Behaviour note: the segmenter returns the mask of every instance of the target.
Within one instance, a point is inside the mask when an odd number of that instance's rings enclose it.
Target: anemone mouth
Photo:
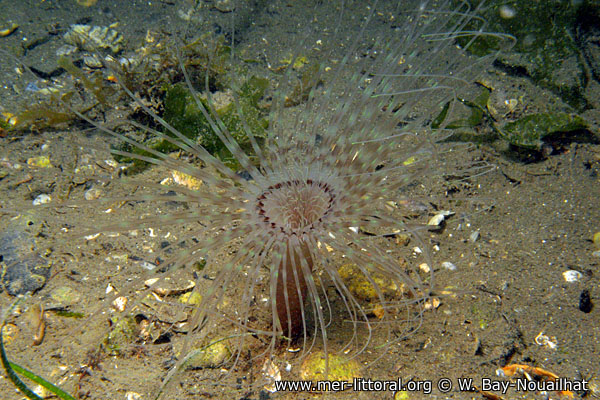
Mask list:
[[[267,188],[257,197],[256,210],[263,223],[273,230],[279,231],[288,236],[308,233],[324,220],[332,212],[336,199],[335,192],[330,184],[310,179],[304,180],[290,180],[272,185]]]

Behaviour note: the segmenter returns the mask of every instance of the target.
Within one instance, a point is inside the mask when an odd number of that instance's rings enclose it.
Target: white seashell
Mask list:
[[[469,241],[473,243],[477,241],[480,235],[479,231],[475,231],[471,233],[469,237]]]
[[[143,260],[139,262],[139,265],[143,268],[147,270],[154,270],[157,266],[158,265],[145,261],[144,262]]]
[[[579,281],[582,277],[583,276],[579,271],[573,270],[568,270],[562,273],[562,275],[566,282],[575,282]]]
[[[39,205],[48,203],[51,201],[51,197],[49,195],[45,194],[39,194],[33,201],[33,205]]]
[[[457,268],[453,263],[446,261],[441,263],[442,267],[446,269],[451,271],[455,271]]]
[[[555,338],[551,338],[546,335],[542,332],[540,332],[536,337],[534,341],[538,345],[547,347],[551,349],[556,349],[557,347],[556,339]]]
[[[88,235],[84,237],[87,240],[93,240],[100,236],[100,233],[98,233],[94,234]]]
[[[138,393],[132,391],[128,391],[125,395],[126,400],[141,400],[142,398],[142,396]]]
[[[451,216],[455,213],[451,211],[441,210],[443,211],[440,211],[432,217],[430,219],[428,222],[428,225],[433,226],[439,226],[444,220],[447,216]]]

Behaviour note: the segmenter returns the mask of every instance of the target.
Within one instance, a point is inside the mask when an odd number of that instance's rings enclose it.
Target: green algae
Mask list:
[[[60,57],[57,62],[58,65],[64,69],[75,78],[79,80],[88,91],[93,94],[99,103],[105,106],[109,106],[109,95],[112,89],[106,86],[101,71],[95,71],[89,78],[81,69],[77,68],[69,58],[64,57]]]
[[[264,138],[267,123],[258,107],[258,102],[263,95],[268,85],[268,80],[251,76],[236,93],[230,95],[225,103],[218,104],[212,103],[212,108],[207,99],[197,96],[202,106],[196,102],[189,90],[180,84],[173,85],[166,93],[164,104],[165,109],[164,118],[170,125],[187,137],[195,140],[209,152],[215,154],[219,154],[223,151],[224,147],[201,110],[201,106],[206,110],[213,111],[238,144],[244,149],[250,149],[250,141],[245,132],[240,114],[243,114],[244,119],[253,135],[258,138]],[[214,94],[210,96],[214,98]]]
[[[208,112],[214,120],[219,120],[243,150],[252,156],[252,146],[246,130],[246,126],[260,145],[266,137],[266,130],[268,122],[259,106],[259,102],[268,87],[269,80],[253,76],[244,82],[237,91],[228,91],[217,94],[211,94],[208,99],[198,94],[195,99],[187,87],[182,84],[174,84],[165,91],[163,119],[176,130],[198,144],[236,170],[240,168],[232,155],[215,133],[209,120],[205,117],[202,108]],[[175,152],[180,149],[165,139],[155,139],[144,144],[152,149],[164,153]],[[138,173],[148,165],[146,161],[118,155],[117,161],[134,163],[129,173]],[[153,157],[148,151],[125,144],[120,146],[118,150],[146,157]],[[165,134],[174,137],[171,132],[166,130]],[[216,102],[217,95],[224,99]]]
[[[313,63],[304,67],[299,82],[295,85],[290,94],[285,100],[285,105],[289,107],[298,105],[305,101],[309,98],[310,92],[313,88],[317,86],[321,79],[321,65],[317,63]],[[295,61],[293,65],[294,65],[299,61]]]
[[[10,127],[10,130],[15,130],[28,128],[33,129],[39,129],[53,127],[72,122],[77,116],[73,113],[65,110],[62,101],[68,101],[72,94],[65,94],[60,98],[52,97],[46,101],[28,106],[21,112],[17,114],[17,123],[14,127]]]
[[[82,104],[76,102],[75,89],[62,92],[55,88],[51,87],[40,89],[39,93],[47,96],[44,100],[24,106],[22,111],[18,112],[16,116],[16,125],[10,128],[15,130],[52,128],[78,120],[80,114],[84,114],[98,104],[108,107],[113,100],[116,93],[115,89],[105,84],[102,74],[99,70],[88,77],[85,72],[76,66],[70,58],[60,57],[57,64],[71,75],[75,81],[81,82],[87,93],[91,93],[96,104]]]
[[[557,133],[571,133],[589,128],[587,122],[582,118],[577,115],[559,112],[553,113],[541,113],[528,115],[515,121],[509,122],[497,128],[500,135],[510,143],[515,146],[531,149],[540,149],[544,138]]]
[[[433,120],[431,125],[433,129],[440,129],[443,125],[445,129],[450,129],[455,130],[461,128],[473,128],[482,123],[485,115],[487,115],[487,105],[491,92],[488,88],[483,87],[479,95],[475,99],[471,100],[461,98],[457,99],[463,104],[468,107],[470,111],[470,116],[463,118],[458,118],[451,121],[447,122],[448,114],[452,101],[447,102],[440,113]]]
[[[486,32],[500,32],[514,36],[514,47],[509,51],[500,52],[497,65],[514,75],[527,76],[538,85],[552,91],[577,110],[581,111],[588,106],[588,101],[583,94],[588,80],[585,63],[577,44],[575,36],[578,16],[582,11],[585,2],[555,1],[551,2],[529,1],[512,1],[495,0],[487,2],[480,11],[488,24]],[[458,38],[459,43],[475,55],[482,56],[503,50],[504,41],[500,36],[490,35],[481,35],[473,41],[471,36]],[[477,21],[471,21],[465,30],[476,30]],[[475,1],[476,5],[482,1]]]
[[[446,103],[439,114],[434,118],[431,125],[433,129],[445,129],[451,132],[450,136],[445,140],[450,141],[469,142],[479,144],[492,143],[502,139],[512,146],[512,152],[517,153],[527,150],[541,151],[544,142],[556,137],[563,143],[574,142],[596,142],[600,140],[589,131],[589,125],[586,120],[574,113],[556,112],[535,113],[526,115],[513,121],[498,122],[494,116],[489,101],[492,90],[482,84],[482,89],[475,99],[469,100],[460,98]],[[449,110],[453,101],[458,101],[469,109],[468,116],[449,120]],[[485,129],[480,128],[487,128],[488,132],[483,134],[477,132]]]
[[[104,344],[106,352],[111,355],[118,355],[122,354],[123,349],[135,341],[138,328],[134,316],[124,316],[122,317],[115,317],[111,320],[112,326],[111,330],[105,338],[104,340]]]

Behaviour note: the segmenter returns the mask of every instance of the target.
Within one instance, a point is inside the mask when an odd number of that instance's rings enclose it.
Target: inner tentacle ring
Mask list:
[[[269,225],[271,229],[279,230],[286,235],[298,235],[306,233],[319,223],[332,211],[336,196],[334,191],[329,184],[308,179],[306,181],[294,180],[283,182],[270,186],[257,198],[256,209],[265,224]]]

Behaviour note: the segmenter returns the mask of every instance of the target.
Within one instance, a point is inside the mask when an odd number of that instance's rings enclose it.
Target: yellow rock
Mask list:
[[[43,168],[49,168],[53,167],[50,161],[48,156],[39,156],[35,157],[32,157],[27,160],[27,164],[31,166]]]
[[[77,4],[78,4],[85,7],[89,7],[95,5],[97,2],[97,0],[76,0]]]
[[[394,396],[394,400],[408,400],[409,398],[408,392],[406,391],[397,391]]]
[[[204,345],[197,343],[193,344],[191,349],[187,355],[184,356],[185,360],[184,364],[185,368],[193,369],[200,368],[215,368],[227,361],[227,359],[231,357],[231,352],[227,344],[227,341],[219,341],[212,344]],[[178,341],[174,343],[174,348],[175,354],[180,358],[183,345],[183,341]]]
[[[188,292],[181,295],[178,299],[180,303],[192,305],[198,305],[202,302],[202,297],[200,293],[192,291],[193,292]]]
[[[403,161],[403,165],[407,166],[413,164],[417,159],[413,156],[412,156]]]
[[[357,361],[354,359],[349,360],[345,357],[333,354],[328,355],[329,364],[327,378],[325,375],[325,354],[321,351],[317,351],[308,356],[302,363],[300,375],[303,380],[321,381],[322,380],[351,381],[355,378],[360,377],[360,367]]]
[[[9,28],[1,29],[0,32],[0,37],[4,37],[8,36],[14,32],[16,31],[16,30],[19,26],[18,24],[12,23],[10,27]]]
[[[15,339],[19,332],[19,328],[14,324],[10,323],[8,323],[4,325],[2,333],[5,346],[9,344]]]
[[[198,190],[202,184],[202,180],[192,176],[176,170],[173,170],[172,173],[173,181],[178,184],[186,187],[192,190]]]
[[[600,231],[594,234],[592,239],[595,246],[600,249]]]
[[[401,295],[403,291],[403,287],[398,287],[395,281],[388,279],[377,273],[370,273],[370,277],[377,286],[376,287],[369,281],[361,270],[355,264],[345,264],[338,269],[338,273],[352,294],[359,299],[371,302],[375,302],[379,301],[379,295],[378,291],[387,296],[396,296]]]
[[[307,57],[303,56],[297,56],[293,61],[293,65],[292,62],[292,56],[290,55],[280,60],[280,64],[281,63],[287,66],[291,64],[294,69],[300,69],[305,65],[309,62],[308,61]]]

